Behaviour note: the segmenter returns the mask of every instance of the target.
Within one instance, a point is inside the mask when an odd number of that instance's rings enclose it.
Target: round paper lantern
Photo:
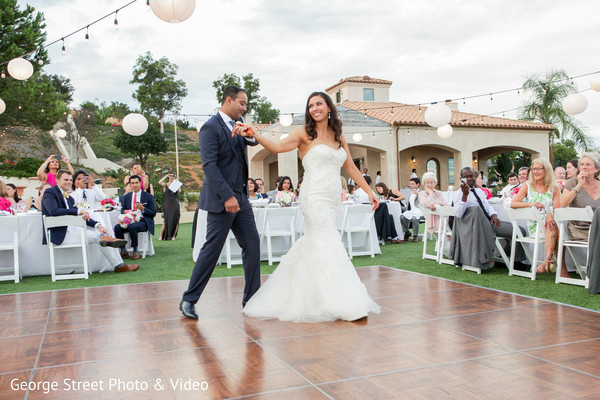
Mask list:
[[[288,127],[286,126],[291,126],[293,122],[293,120],[292,116],[288,114],[285,114],[280,117],[280,124],[283,126]]]
[[[148,123],[145,117],[138,113],[130,113],[123,119],[122,124],[124,131],[130,135],[134,136],[138,136],[142,135],[146,132],[148,127]]]
[[[352,139],[355,142],[361,142],[363,137],[362,136],[360,133],[355,133],[357,134],[353,134]]]
[[[574,115],[582,113],[587,108],[588,102],[586,97],[582,93],[573,94],[568,96],[564,99],[562,103],[564,111],[569,114]]]
[[[0,114],[1,114],[5,111],[6,107],[6,106],[5,102],[1,99],[0,100]]]
[[[29,61],[22,58],[16,58],[11,60],[8,64],[7,69],[9,73],[14,79],[21,80],[25,80],[29,78],[33,73],[33,65]]]
[[[429,107],[428,107],[425,113],[425,119],[428,124],[433,127],[440,127],[450,122],[452,115],[451,110],[444,104],[435,104]]]
[[[289,134],[285,133],[286,134],[282,134],[280,137],[280,140],[282,140],[289,136]]]
[[[449,125],[447,124],[437,128],[437,133],[440,138],[445,139],[451,137],[453,133],[453,128]]]
[[[66,137],[67,133],[64,129],[58,129],[55,133],[57,137],[62,138]]]
[[[594,90],[598,92],[600,92],[600,74],[594,74],[590,79],[590,87]]]
[[[186,20],[193,14],[195,7],[195,0],[150,0],[150,6],[154,14],[159,18],[170,23],[178,23]]]

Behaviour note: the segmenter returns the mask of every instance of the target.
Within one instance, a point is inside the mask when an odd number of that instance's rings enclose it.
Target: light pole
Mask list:
[[[176,112],[174,113],[175,121],[174,130],[175,144],[176,164],[176,174],[178,180],[179,178],[179,165],[178,148],[177,133],[178,135],[177,124],[177,117],[178,113]]]

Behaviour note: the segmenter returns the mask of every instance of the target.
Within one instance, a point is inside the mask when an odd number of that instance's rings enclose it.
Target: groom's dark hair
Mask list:
[[[230,97],[235,100],[237,96],[240,92],[244,92],[245,94],[245,89],[232,85],[228,85],[223,91],[221,105],[223,105],[228,97]]]

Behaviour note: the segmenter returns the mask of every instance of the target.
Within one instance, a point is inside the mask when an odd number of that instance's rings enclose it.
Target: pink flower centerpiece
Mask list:
[[[139,210],[126,210],[125,212],[119,215],[118,220],[119,225],[123,228],[127,228],[130,224],[135,222],[139,222],[142,218],[141,213]]]

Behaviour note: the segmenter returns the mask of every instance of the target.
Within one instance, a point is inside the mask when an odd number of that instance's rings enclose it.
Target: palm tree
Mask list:
[[[533,75],[526,80],[522,87],[525,93],[531,96],[522,107],[519,118],[523,120],[539,122],[549,124],[553,124],[554,128],[550,136],[551,155],[555,142],[567,139],[571,139],[580,150],[588,150],[593,140],[585,134],[585,130],[580,122],[565,112],[562,106],[562,100],[567,96],[576,92],[576,90],[567,74],[563,69],[548,71],[545,76]]]

